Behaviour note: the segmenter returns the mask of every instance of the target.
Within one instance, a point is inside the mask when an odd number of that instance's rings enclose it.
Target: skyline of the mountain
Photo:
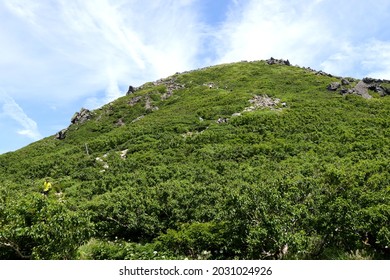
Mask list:
[[[226,62],[266,59],[271,56],[290,60],[292,64],[310,67],[337,75],[359,78],[368,76],[390,79],[390,34],[386,24],[390,11],[390,2],[382,0],[371,2],[360,0],[354,2],[330,0],[305,0],[294,3],[284,0],[269,1],[249,0],[244,1],[222,0],[216,1],[194,0],[166,1],[55,1],[0,0],[0,14],[2,21],[0,28],[1,51],[0,67],[0,153],[17,149],[41,138],[52,134],[67,126],[73,113],[83,107],[93,109],[117,98],[125,93],[129,84],[136,86],[183,71]]]

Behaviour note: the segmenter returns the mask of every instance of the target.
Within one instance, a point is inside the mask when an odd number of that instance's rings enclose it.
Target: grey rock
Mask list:
[[[81,108],[80,112],[77,112],[72,116],[71,121],[72,124],[77,124],[75,123],[81,124],[90,119],[92,114],[90,110],[83,108]]]
[[[350,83],[348,80],[343,78],[342,80],[341,78],[341,84],[344,85],[349,85]]]
[[[374,91],[378,93],[382,96],[389,95],[390,93],[390,85],[388,86],[384,86],[384,84],[390,84],[390,81],[388,80],[377,79],[366,77],[362,79],[362,81],[367,84],[369,89]]]
[[[124,126],[125,124],[122,118],[121,118],[119,119],[118,119],[117,123],[116,121],[116,126]]]
[[[218,117],[217,123],[219,124],[223,123],[227,123],[228,122],[228,118],[224,118],[220,117],[219,119]]]
[[[367,84],[371,84],[375,83],[379,84],[384,83],[390,83],[390,81],[388,80],[378,79],[367,77],[366,77],[362,79],[363,82]]]
[[[373,88],[373,90],[381,95],[379,96],[383,96],[382,97],[386,95],[388,95],[388,93],[385,88],[384,88],[380,86],[376,86],[374,90]]]
[[[136,122],[140,120],[146,116],[142,115],[136,118],[137,119],[132,120],[132,123]]]
[[[341,84],[338,82],[332,82],[332,83],[328,85],[327,89],[331,91],[336,91],[339,87],[340,89]]]
[[[380,87],[382,88],[385,95],[390,95],[390,87],[384,88],[386,87]]]
[[[253,111],[259,108],[269,108],[274,109],[280,103],[280,99],[276,98],[272,98],[267,96],[268,95],[256,95],[251,99],[248,101],[253,105],[245,108],[243,112],[248,112]]]
[[[128,103],[130,106],[134,106],[135,105],[141,100],[143,96],[138,96],[131,98]]]
[[[324,76],[336,78],[340,78],[342,77],[335,76],[331,74],[325,72],[321,70],[318,71],[310,68],[309,66],[308,68],[304,68],[315,74],[316,75],[320,76]]]
[[[174,92],[174,91],[185,88],[185,85],[183,84],[176,83],[176,78],[172,76],[165,79],[160,79],[152,83],[155,86],[165,85],[166,87],[166,92],[161,94],[161,100],[165,100],[172,96]]]
[[[131,85],[130,85],[128,90],[126,94],[127,95],[134,93],[137,89],[138,88],[136,88]]]
[[[56,133],[55,138],[56,139],[61,140],[65,139],[67,131],[67,129],[62,129],[62,130]]]
[[[265,61],[270,65],[277,64],[281,65],[285,65],[289,66],[291,65],[289,61],[290,60],[276,59],[272,57],[269,59]]]
[[[73,125],[76,121],[78,117],[79,113],[80,112],[76,112],[76,114],[75,112],[71,119],[71,123],[73,123]]]
[[[354,88],[356,94],[361,96],[366,99],[371,99],[372,97],[372,96],[368,94],[368,87],[369,87],[365,82],[361,81],[359,81],[357,85]]]

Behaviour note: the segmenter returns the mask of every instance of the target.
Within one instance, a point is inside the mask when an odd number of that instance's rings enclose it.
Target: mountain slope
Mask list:
[[[0,258],[92,258],[127,259],[176,258],[247,259],[270,258],[388,258],[390,201],[389,148],[390,99],[386,95],[387,83],[364,86],[356,79],[343,79],[308,69],[290,66],[280,60],[271,65],[264,61],[221,65],[179,74],[129,90],[129,94],[92,112],[83,109],[72,117],[72,124],[56,136],[46,138],[17,151],[0,156]],[[45,177],[53,183],[53,189],[47,198],[40,194]],[[370,100],[358,96],[360,89],[370,95]]]

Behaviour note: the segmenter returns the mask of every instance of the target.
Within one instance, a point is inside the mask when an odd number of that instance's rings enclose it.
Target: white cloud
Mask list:
[[[19,134],[25,136],[33,140],[37,140],[43,137],[41,135],[39,132],[38,127],[36,122],[27,116],[27,115],[20,106],[16,103],[14,99],[9,96],[4,92],[0,91],[0,104],[2,104],[2,111],[1,115],[12,119],[18,123],[22,128],[16,131]]]
[[[323,1],[307,0],[298,1],[276,0],[249,0],[244,5],[239,1],[235,1],[231,8],[227,20],[215,37],[218,54],[218,62],[227,62],[245,59],[250,60],[263,59],[273,57],[288,59],[294,64],[325,70],[333,74],[355,76],[371,74],[375,76],[389,76],[390,68],[388,61],[388,47],[390,43],[390,33],[383,23],[388,17],[390,3],[380,0],[374,4],[363,0],[354,1],[354,4],[332,0]]]
[[[357,76],[362,75],[377,78],[390,79],[390,42],[385,42],[373,39],[372,39],[358,45],[352,45],[351,43],[347,43],[342,46],[333,54],[321,63],[322,68],[327,72],[342,75],[348,73],[352,76]]]
[[[217,41],[221,62],[226,62],[234,60],[247,59],[251,60],[267,58],[271,56],[291,59],[294,63],[303,64],[303,63],[310,64],[315,60],[330,40],[330,36],[325,26],[312,13],[312,11],[318,3],[310,3],[313,1],[301,1],[297,4],[290,1],[250,1],[244,6],[233,6],[227,20],[222,29]]]
[[[373,40],[366,47],[366,54],[365,58],[362,63],[362,66],[368,70],[367,76],[385,79],[390,79],[390,42],[385,42],[381,41]]]
[[[14,29],[22,29],[24,33],[31,34],[26,38],[8,33],[4,41],[9,41],[11,37],[13,42],[0,47],[0,51],[5,51],[17,59],[8,61],[8,66],[21,69],[14,73],[9,73],[7,79],[0,83],[13,97],[20,92],[29,91],[29,95],[21,95],[17,98],[29,99],[35,95],[67,102],[79,98],[99,98],[94,95],[105,88],[106,96],[98,102],[103,103],[116,98],[120,95],[120,89],[132,84],[137,85],[144,82],[196,67],[203,26],[197,23],[196,14],[193,10],[194,1],[185,0],[179,1],[146,1],[142,0],[120,1],[99,0],[93,1],[44,1],[4,0],[9,15],[8,20]],[[20,71],[24,72],[25,83],[20,83],[14,88],[20,78]],[[51,95],[47,93],[48,87],[52,89]],[[14,45],[26,46],[13,49]],[[41,88],[47,90],[43,94]]]

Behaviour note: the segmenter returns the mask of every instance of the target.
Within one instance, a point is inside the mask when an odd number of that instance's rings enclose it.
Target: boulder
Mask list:
[[[341,78],[341,84],[344,85],[349,85],[350,83],[348,80],[343,78],[342,80]]]
[[[223,123],[227,123],[228,122],[228,118],[226,118],[220,117],[219,119],[218,117],[217,123],[219,124]]]
[[[56,139],[61,140],[65,139],[67,131],[67,129],[62,129],[62,130],[56,133],[55,138]]]
[[[361,81],[359,81],[357,85],[354,88],[356,94],[361,96],[366,99],[371,99],[372,97],[372,96],[368,94],[368,87],[369,87],[365,82]]]
[[[372,90],[378,93],[382,96],[389,95],[390,93],[390,81],[388,80],[377,79],[366,77],[361,80],[366,84],[368,85],[368,89]],[[384,86],[384,84],[388,84],[388,86]]]
[[[126,94],[127,95],[134,93],[137,89],[131,85],[130,85],[128,90]]]
[[[375,83],[378,84],[385,83],[389,83],[390,81],[386,80],[378,79],[367,77],[366,77],[362,79],[363,82],[367,84],[371,84]]]
[[[87,109],[83,108],[81,108],[80,112],[76,112],[72,117],[71,119],[71,123],[74,124],[78,123],[81,124],[83,123],[91,118],[91,111]]]
[[[328,85],[327,89],[331,91],[336,91],[339,87],[340,89],[341,84],[338,82],[332,82],[332,83]]]
[[[73,124],[77,122],[76,121],[79,115],[79,112],[78,112],[74,113],[74,114],[71,119],[71,123]]]

